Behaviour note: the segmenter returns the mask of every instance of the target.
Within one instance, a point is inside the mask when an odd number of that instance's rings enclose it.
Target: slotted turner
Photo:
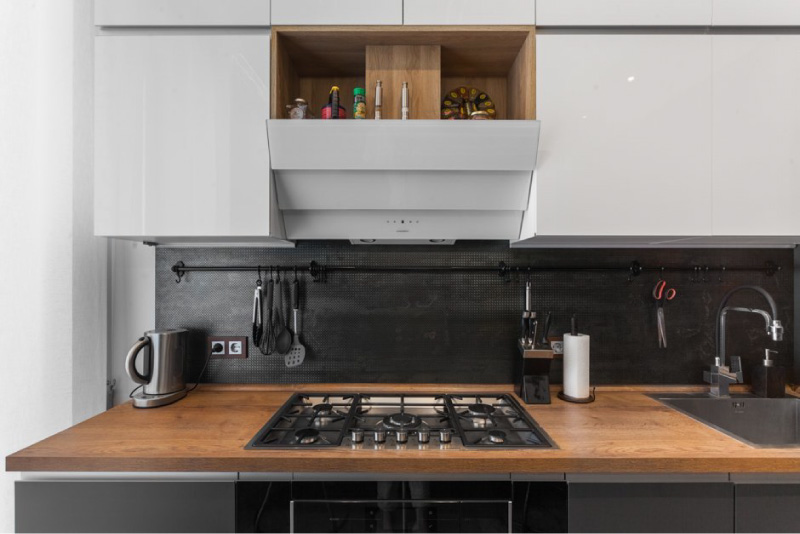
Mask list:
[[[284,356],[286,368],[296,367],[302,364],[305,358],[306,353],[306,349],[300,341],[300,322],[298,318],[299,314],[299,282],[296,278],[291,285],[291,296],[293,312],[293,341],[288,353]]]

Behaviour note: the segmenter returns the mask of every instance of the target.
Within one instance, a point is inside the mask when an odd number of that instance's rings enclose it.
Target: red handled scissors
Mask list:
[[[656,284],[653,289],[652,293],[654,300],[663,302],[664,300],[669,301],[673,300],[677,294],[676,290],[673,288],[666,288],[667,282],[661,278]]]
[[[677,291],[673,288],[667,288],[667,282],[660,278],[652,290],[652,295],[657,305],[657,318],[658,336],[659,348],[667,348],[667,342],[665,316],[663,307],[665,301],[671,301],[677,296]]]

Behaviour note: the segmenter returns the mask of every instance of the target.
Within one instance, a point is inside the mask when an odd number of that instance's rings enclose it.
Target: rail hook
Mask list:
[[[316,261],[311,261],[309,265],[309,273],[312,278],[313,282],[320,282],[321,271],[320,266]]]
[[[181,268],[186,266],[185,265],[183,261],[179,261],[172,267],[172,271],[176,274],[177,277],[175,281],[176,283],[180,283],[185,273]]]
[[[629,283],[632,282],[634,277],[638,277],[641,273],[643,269],[641,265],[638,261],[632,261],[629,267],[628,272],[629,272],[627,280]]]
[[[511,279],[510,278],[510,268],[505,262],[501,261],[499,264],[499,275],[503,280],[504,283],[510,283]]]

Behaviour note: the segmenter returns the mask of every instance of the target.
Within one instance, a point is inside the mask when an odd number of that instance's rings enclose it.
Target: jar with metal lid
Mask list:
[[[295,98],[293,103],[286,105],[288,111],[288,115],[290,119],[305,119],[309,118],[308,108],[308,104],[306,100],[302,98]]]

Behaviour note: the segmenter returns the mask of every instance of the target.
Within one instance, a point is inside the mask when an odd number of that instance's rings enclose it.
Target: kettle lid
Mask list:
[[[175,329],[155,329],[144,332],[148,336],[153,335],[160,335],[175,334],[188,332],[188,329],[180,328]]]

